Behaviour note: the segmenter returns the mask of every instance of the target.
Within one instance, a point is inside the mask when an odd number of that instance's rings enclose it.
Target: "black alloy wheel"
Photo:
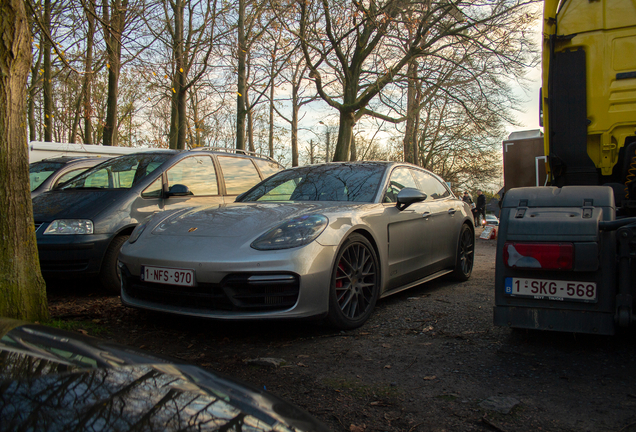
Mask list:
[[[469,279],[472,273],[474,258],[475,236],[474,232],[467,224],[463,224],[460,232],[456,263],[455,269],[452,274],[455,279],[461,281],[465,281]]]
[[[344,243],[338,252],[331,278],[329,310],[327,320],[331,325],[344,330],[354,329],[362,325],[369,317],[374,307],[378,297],[380,280],[379,263],[374,249],[368,240],[360,234],[352,234]]]
[[[122,236],[115,237],[109,246],[105,254],[100,271],[100,278],[102,286],[109,292],[114,295],[119,295],[121,291],[121,283],[117,269],[117,260],[120,250],[124,243],[128,240],[129,236],[127,235],[120,235]]]

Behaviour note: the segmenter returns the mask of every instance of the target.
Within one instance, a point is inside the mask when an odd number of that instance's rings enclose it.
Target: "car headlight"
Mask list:
[[[65,235],[88,234],[93,234],[93,221],[86,219],[60,219],[58,220],[54,220],[46,229],[43,234],[46,235]]]
[[[303,216],[291,219],[272,229],[254,241],[251,245],[252,248],[259,250],[270,250],[294,248],[308,244],[320,235],[328,224],[328,219],[322,215],[310,215],[308,216]]]
[[[143,221],[135,227],[128,240],[128,242],[132,244],[133,243],[137,241],[137,240],[143,232],[150,221],[152,217],[153,216],[149,216]]]

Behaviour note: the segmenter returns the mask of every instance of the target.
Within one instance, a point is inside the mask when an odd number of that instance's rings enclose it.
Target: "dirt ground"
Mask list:
[[[267,390],[307,410],[336,431],[368,432],[373,431],[636,431],[636,335],[626,333],[608,337],[510,330],[493,326],[495,241],[477,239],[475,270],[469,282],[457,283],[445,279],[428,283],[379,301],[369,322],[356,331],[340,332],[311,323],[297,322],[242,324],[229,324],[155,314],[123,307],[118,297],[107,296],[94,282],[49,284],[49,298],[51,318],[71,322],[79,331],[187,361],[240,379]],[[279,367],[254,365],[245,361],[259,358],[278,358],[284,361]],[[511,411],[503,414],[483,401],[503,402]]]

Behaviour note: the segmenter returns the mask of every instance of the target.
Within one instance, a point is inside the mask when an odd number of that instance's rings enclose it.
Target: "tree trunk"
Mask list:
[[[238,37],[237,55],[238,57],[238,71],[237,94],[237,134],[236,149],[240,149],[245,150],[245,131],[246,109],[245,95],[246,91],[246,55],[244,22],[245,16],[245,0],[239,0],[238,21],[237,25]]]
[[[87,6],[91,9],[86,11],[86,16],[88,24],[88,29],[86,45],[85,72],[83,87],[84,119],[84,144],[93,144],[92,123],[92,110],[91,97],[93,70],[92,71],[94,37],[95,27],[94,16],[93,14],[95,10],[94,0],[88,0]]]
[[[26,142],[25,114],[26,86],[31,58],[30,41],[31,39],[23,0],[3,0],[0,5],[0,184],[12,186],[0,188],[0,229],[3,234],[0,238],[0,316],[33,321],[48,321],[48,314],[45,284],[40,272],[29,188],[28,161]]]
[[[44,108],[44,139],[47,143],[52,141],[53,127],[53,112],[52,89],[51,52],[51,44],[48,38],[43,36],[41,45],[44,53],[44,61],[43,86]],[[48,34],[51,34],[51,0],[45,0],[44,5],[44,26]]]
[[[108,90],[106,106],[106,118],[103,130],[103,145],[113,146],[117,146],[117,134],[118,126],[117,121],[118,93],[118,83],[120,75],[121,61],[121,39],[125,23],[125,16],[127,9],[128,1],[114,0],[111,6],[108,0],[103,0],[103,20],[104,36],[106,43],[108,75]]]
[[[71,128],[69,132],[68,143],[76,143],[77,132],[80,121],[80,116],[82,101],[82,94],[77,94],[77,100],[75,104],[73,122]]]
[[[407,104],[407,115],[405,133],[403,141],[403,157],[405,162],[417,164],[417,159],[415,156],[415,148],[417,145],[417,128],[416,130],[417,119],[419,115],[419,104],[416,95],[416,82],[417,78],[416,74],[417,70],[417,61],[414,60],[409,63],[407,75],[408,77]]]
[[[355,124],[355,116],[353,112],[341,110],[340,113],[340,118],[338,138],[336,148],[334,152],[333,161],[348,161],[349,159],[350,148],[353,132],[353,127]]]
[[[293,168],[294,167],[299,165],[298,138],[298,122],[299,124],[298,115],[299,108],[296,103],[292,103],[292,108],[291,136],[292,163]],[[313,160],[313,157],[310,158]]]

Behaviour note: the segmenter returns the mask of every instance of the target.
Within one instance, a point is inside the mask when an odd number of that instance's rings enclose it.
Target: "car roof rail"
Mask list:
[[[231,148],[219,147],[213,147],[205,146],[203,147],[196,147],[189,150],[194,151],[200,151],[221,152],[239,154],[244,154],[242,155],[257,157],[269,160],[280,165],[276,160],[269,156],[259,153],[242,149]]]

